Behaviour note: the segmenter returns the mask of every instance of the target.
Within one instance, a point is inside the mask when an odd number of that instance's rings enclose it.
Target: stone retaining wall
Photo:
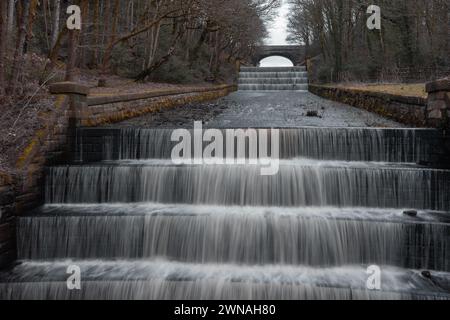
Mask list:
[[[419,97],[408,97],[389,94],[342,88],[320,85],[309,84],[309,91],[321,97],[346,104],[373,112],[404,124],[416,127],[425,127],[427,123],[426,114],[427,99]]]
[[[67,117],[69,105],[67,97],[62,96],[57,98],[54,104],[54,110],[40,115],[44,122],[42,127],[37,130],[27,146],[19,157],[16,164],[16,174],[13,176],[0,172],[0,269],[4,267],[15,259],[15,217],[28,210],[41,204],[43,200],[42,188],[44,176],[44,167],[50,164],[63,161],[68,150],[67,141],[68,119]]]
[[[94,126],[121,121],[164,109],[191,103],[213,100],[227,95],[234,90],[234,86],[220,86],[219,88],[190,90],[184,93],[169,91],[163,92],[159,96],[154,93],[147,94],[135,94],[112,97],[88,97],[87,102],[88,104],[87,113],[83,115],[82,126]]]
[[[211,87],[164,90],[156,91],[115,95],[89,95],[89,89],[73,83],[66,82],[53,85],[51,89],[52,93],[68,95],[70,97],[73,111],[72,117],[77,120],[76,126],[90,127],[123,121],[132,118],[164,109],[191,103],[200,102],[217,99],[227,95],[231,92],[236,90],[236,86],[232,85],[223,85]]]
[[[49,165],[67,162],[71,155],[77,126],[93,126],[121,121],[165,108],[173,107],[194,102],[199,102],[222,97],[235,90],[235,86],[219,86],[193,89],[169,90],[154,92],[90,97],[88,88],[72,83],[55,84],[51,91],[56,95],[55,107],[53,111],[41,115],[45,122],[42,128],[35,132],[29,143],[17,160],[17,174],[13,177],[4,173],[0,172],[0,269],[5,267],[15,259],[15,217],[29,210],[42,204],[44,200],[43,190],[44,168]]]
[[[450,79],[444,79],[428,83],[426,87],[426,91],[428,92],[428,100],[426,112],[427,124],[431,126],[444,128],[446,129],[450,129]]]
[[[0,269],[8,264],[15,259],[15,195],[13,182],[13,178],[5,173],[0,171]]]

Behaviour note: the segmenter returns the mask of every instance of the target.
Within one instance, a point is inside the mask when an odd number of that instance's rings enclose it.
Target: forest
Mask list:
[[[237,60],[246,58],[257,44],[261,44],[266,36],[266,25],[280,1],[276,0],[77,0],[1,0],[0,86],[2,95],[21,96],[27,90],[23,84],[36,81],[40,84],[60,78],[69,79],[83,74],[83,70],[97,70],[99,77],[99,86],[105,85],[107,74],[116,74],[142,81],[151,80],[184,83],[200,81],[226,81],[230,74],[227,70]],[[80,31],[69,31],[66,27],[67,7],[74,4],[81,8],[82,26]],[[60,73],[61,69],[65,69],[65,76]],[[76,52],[74,58],[71,51]]]
[[[113,91],[126,85],[132,90],[147,90],[184,85],[204,85],[235,82],[236,64],[251,55],[256,46],[262,44],[267,34],[267,27],[280,4],[280,0],[70,0],[0,0],[0,155],[0,166],[10,166],[17,152],[23,148],[28,138],[43,125],[42,115],[53,110],[54,101],[48,90],[50,84],[60,81],[76,81],[98,90],[104,88]],[[71,16],[67,9],[73,5],[78,6],[81,19],[81,30],[68,30],[67,22]]]
[[[307,54],[310,58],[314,57],[316,68],[315,73],[316,79],[322,82],[339,81],[423,81],[450,75],[450,0],[289,0],[292,6],[289,18],[289,42],[306,44]],[[366,23],[368,18],[367,9],[371,4],[381,7],[381,30],[368,30]]]

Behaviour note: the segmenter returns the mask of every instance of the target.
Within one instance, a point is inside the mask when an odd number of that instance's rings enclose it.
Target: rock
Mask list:
[[[432,275],[430,271],[426,270],[424,271],[422,271],[421,274],[424,278],[431,279],[432,277]]]
[[[312,110],[308,110],[306,116],[309,117],[319,117],[318,111]]]
[[[98,87],[101,88],[107,87],[106,86],[106,79],[99,79],[98,82]]]
[[[411,217],[417,217],[418,213],[416,210],[407,210],[403,212],[403,214]]]

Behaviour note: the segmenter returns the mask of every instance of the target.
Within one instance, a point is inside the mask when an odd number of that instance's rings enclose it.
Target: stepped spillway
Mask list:
[[[327,206],[348,207],[359,206],[393,208],[406,208],[410,206],[421,209],[450,210],[450,195],[444,191],[450,189],[450,171],[440,170],[391,166],[382,164],[321,162],[305,160],[291,160],[281,161],[278,174],[271,176],[261,176],[259,165],[175,165],[169,160],[155,160],[157,161],[115,162],[101,165],[67,166],[51,168],[47,177],[47,203],[86,203],[149,202],[253,206],[257,205],[290,207],[297,206]]]
[[[430,152],[429,140],[437,134],[435,130],[340,128],[296,128],[280,130],[280,151],[279,172],[273,176],[260,176],[259,166],[247,163],[237,165],[213,164],[176,165],[169,159],[173,145],[170,129],[80,129],[73,163],[49,167],[45,184],[46,205],[17,218],[19,263],[10,270],[0,273],[0,299],[353,299],[450,299],[450,171],[420,165]],[[382,273],[381,290],[367,289],[367,269],[371,265],[380,266]],[[67,268],[73,265],[80,267],[82,290],[69,290],[66,284]],[[417,215],[404,215],[405,210],[415,210]],[[430,270],[431,278],[424,276],[422,270]]]
[[[239,74],[238,86],[239,90],[254,91],[278,91],[282,90],[301,91],[308,91],[308,79],[306,69],[305,67],[277,67],[279,68],[271,67],[266,68],[248,67],[242,67]]]
[[[271,265],[246,267],[246,266],[223,264],[219,265],[175,263],[162,260],[138,261],[82,261],[72,260],[70,261],[36,262],[25,262],[8,275],[11,283],[0,284],[0,296],[9,299],[140,299],[155,299],[198,300],[205,299],[238,300],[250,299],[261,300],[265,299],[278,300],[310,300],[325,299],[336,300],[353,299],[357,300],[378,299],[394,300],[399,299],[449,299],[448,287],[439,285],[446,282],[447,273],[434,273],[435,283],[421,276],[419,271],[387,267],[384,271],[385,282],[382,291],[367,291],[364,286],[367,276],[365,268],[354,266],[334,268],[318,268]],[[80,290],[66,290],[66,270],[69,265],[79,265],[82,274],[87,275]]]
[[[431,152],[430,142],[437,138],[438,134],[437,130],[421,129],[413,130],[401,129],[352,128],[294,128],[290,129],[279,129],[279,155],[281,159],[304,158],[323,160],[402,163],[416,163],[426,160]],[[88,162],[106,160],[134,160],[157,159],[171,159],[172,148],[178,143],[171,141],[172,129],[108,129],[104,130],[87,128],[78,130],[78,144],[75,157],[81,161]],[[226,129],[219,129],[224,135],[226,144]],[[191,137],[195,136],[190,129]],[[258,133],[262,129],[257,129]]]

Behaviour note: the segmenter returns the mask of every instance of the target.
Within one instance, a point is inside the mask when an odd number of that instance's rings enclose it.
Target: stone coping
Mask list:
[[[427,99],[423,97],[411,96],[407,96],[397,95],[389,93],[375,92],[367,90],[359,90],[340,87],[336,87],[325,85],[310,84],[309,86],[312,87],[337,91],[343,91],[361,95],[361,94],[378,98],[382,99],[386,101],[394,101],[406,104],[422,106],[426,106],[427,102]]]
[[[154,91],[142,92],[123,94],[114,95],[110,95],[88,96],[87,101],[88,105],[91,106],[101,105],[113,103],[120,102],[132,101],[137,100],[154,98],[167,96],[193,93],[197,93],[222,90],[230,88],[235,87],[235,85],[217,85],[219,86],[207,87],[192,88],[180,89],[170,89]]]
[[[90,88],[84,85],[74,82],[58,82],[60,83],[55,83],[50,86],[50,93],[55,94],[74,94],[87,96],[87,102],[88,106],[93,106],[114,103],[161,97],[193,93],[197,93],[222,90],[235,87],[235,85],[219,85],[208,87],[173,89],[167,89],[152,91],[131,93],[113,94],[107,95],[109,94],[90,95]]]
[[[437,92],[442,91],[446,91],[450,92],[450,79],[443,79],[431,82],[430,82],[426,84],[426,91],[429,93]]]
[[[53,94],[72,94],[87,95],[91,92],[90,91],[89,87],[73,82],[60,82],[50,85],[50,93]]]

